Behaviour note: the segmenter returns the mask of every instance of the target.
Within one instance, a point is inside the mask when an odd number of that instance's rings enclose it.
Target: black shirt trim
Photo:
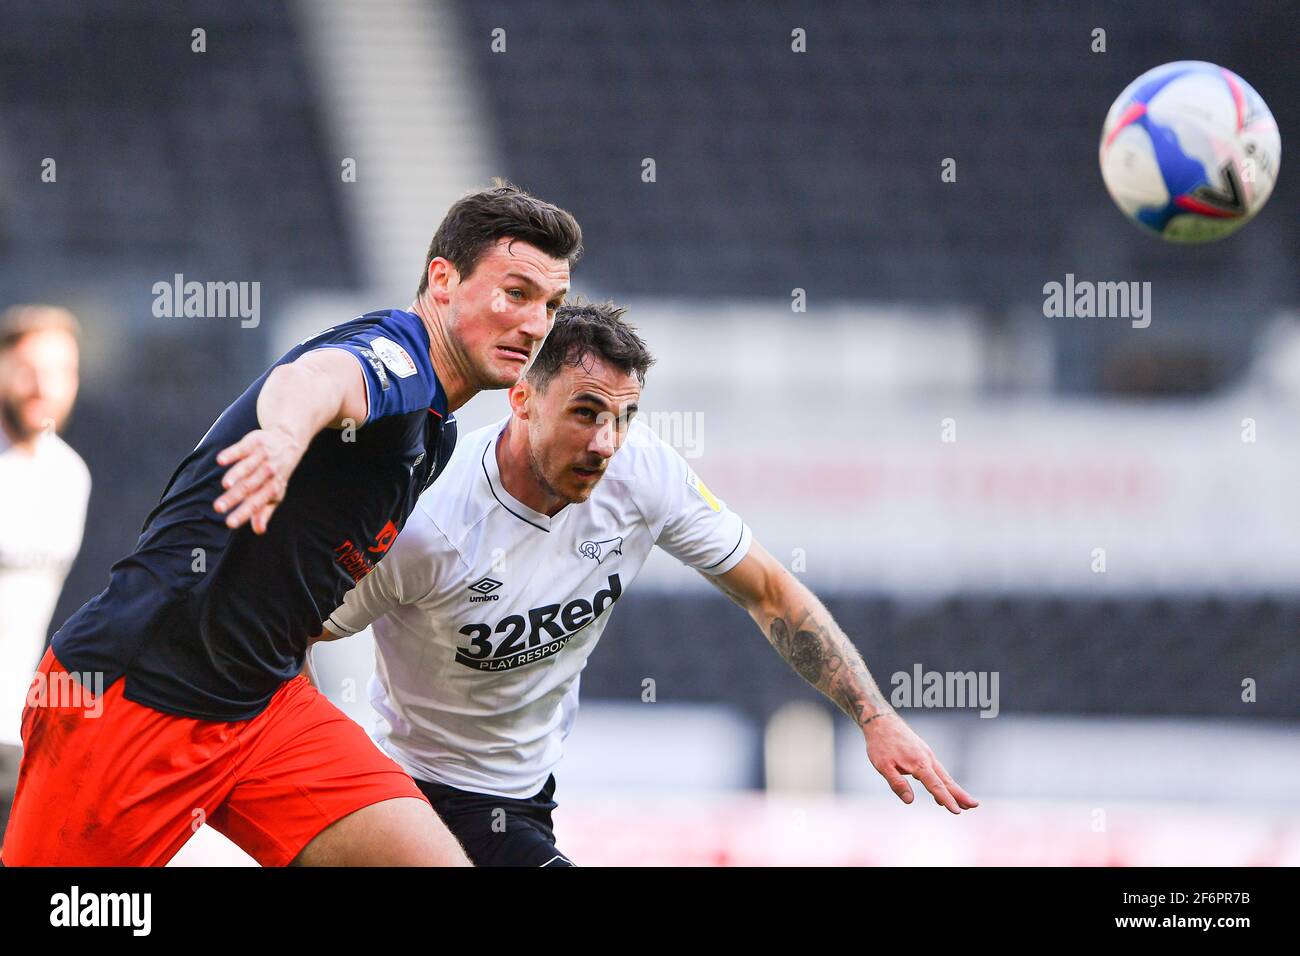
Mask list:
[[[513,515],[531,526],[549,534],[549,529],[512,510],[509,506],[497,493],[486,466],[486,458],[487,452],[495,447],[495,440],[487,442],[481,462],[485,478],[494,497],[503,508]]]

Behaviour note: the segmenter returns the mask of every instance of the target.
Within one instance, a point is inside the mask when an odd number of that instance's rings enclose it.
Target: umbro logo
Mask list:
[[[624,540],[621,536],[599,541],[584,541],[578,547],[578,553],[582,556],[596,560],[598,564],[602,563],[605,557],[615,554],[621,555]]]
[[[492,593],[502,586],[501,582],[486,576],[468,586],[469,590],[476,592],[476,596],[470,598],[470,602],[474,603],[498,600],[500,596]]]

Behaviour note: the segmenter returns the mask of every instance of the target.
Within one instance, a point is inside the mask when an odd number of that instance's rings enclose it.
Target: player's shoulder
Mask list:
[[[359,318],[381,330],[408,341],[420,342],[427,353],[428,347],[428,334],[423,321],[417,314],[400,309],[387,309],[369,313]]]
[[[656,527],[671,507],[672,489],[687,479],[689,468],[680,454],[644,422],[633,420],[623,443],[608,465],[598,489],[604,488],[603,494],[617,496],[631,501],[649,526]]]
[[[623,444],[608,464],[603,481],[612,480],[637,486],[657,485],[668,475],[686,470],[684,459],[671,445],[666,442],[645,422],[634,419],[630,424]]]
[[[469,532],[483,520],[493,503],[484,488],[483,458],[503,427],[504,421],[498,421],[459,437],[449,462],[436,479],[421,495],[408,523],[416,522],[420,530],[419,534],[431,544],[445,542],[458,549]]]
[[[369,333],[386,333],[405,341],[421,340],[427,349],[427,332],[421,319],[417,314],[399,309],[384,309],[365,313],[315,332],[297,344],[301,348],[332,343]]]
[[[415,314],[398,308],[373,312],[359,317],[348,325],[356,325],[356,333],[388,370],[400,379],[418,374],[423,378],[432,377],[433,371],[429,355],[429,338],[422,319]]]
[[[428,333],[421,318],[415,314],[397,308],[367,313],[318,332],[304,340],[286,356],[286,360],[318,348],[342,347],[356,352],[373,367],[381,382],[392,380],[402,381],[416,377],[432,386],[436,379],[429,354]]]

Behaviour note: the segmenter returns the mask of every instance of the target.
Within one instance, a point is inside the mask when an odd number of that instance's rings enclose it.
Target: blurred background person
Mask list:
[[[66,577],[81,544],[91,483],[89,471],[80,456],[58,436],[74,406],[79,384],[78,321],[68,309],[47,305],[18,305],[0,314],[0,838],[7,822],[20,756],[20,720],[28,685],[43,652],[52,615]]]

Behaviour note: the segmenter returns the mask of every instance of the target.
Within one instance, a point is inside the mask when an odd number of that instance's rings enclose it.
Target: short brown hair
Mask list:
[[[0,353],[13,347],[25,336],[35,332],[55,329],[64,331],[76,338],[80,338],[80,324],[72,312],[63,307],[39,303],[12,305],[0,315]]]
[[[626,373],[634,373],[643,386],[647,370],[655,361],[645,343],[622,318],[626,310],[608,302],[565,304],[559,308],[552,328],[525,378],[538,390],[544,390],[563,366],[577,366],[589,355],[593,355]]]
[[[463,279],[470,275],[486,250],[503,237],[530,243],[553,258],[575,262],[582,254],[582,234],[580,226],[570,213],[542,200],[503,180],[497,179],[492,187],[465,196],[452,205],[432,238],[417,294],[423,294],[427,288],[429,267],[433,259],[440,257],[451,261]]]

